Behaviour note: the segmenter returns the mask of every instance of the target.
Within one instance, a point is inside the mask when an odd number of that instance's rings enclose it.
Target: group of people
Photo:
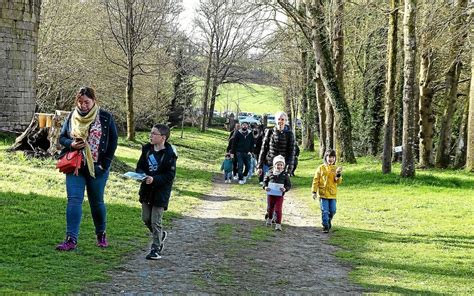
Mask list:
[[[67,205],[66,210],[66,239],[55,247],[60,251],[70,251],[76,249],[82,215],[82,205],[86,190],[94,224],[98,247],[105,248],[109,245],[106,234],[106,209],[104,201],[104,191],[117,145],[118,136],[116,126],[111,114],[98,106],[94,89],[82,86],[76,94],[75,107],[63,124],[59,141],[64,147],[59,157],[63,157],[68,151],[81,150],[84,156],[84,162],[78,172],[66,174]],[[277,121],[275,127],[264,130],[258,126],[250,130],[248,124],[237,125],[229,137],[229,143],[223,166],[225,182],[229,183],[235,175],[241,185],[251,177],[255,168],[259,177],[260,184],[267,193],[267,210],[264,221],[268,225],[275,223],[275,229],[281,231],[283,197],[291,188],[290,176],[294,174],[297,157],[297,147],[293,133],[286,124],[288,118],[284,112],[278,112],[275,117]],[[168,141],[170,134],[170,128],[163,124],[156,124],[151,129],[149,143],[143,145],[140,157],[137,163],[136,172],[145,175],[139,190],[139,200],[142,206],[142,220],[152,235],[152,243],[147,259],[153,260],[161,258],[167,234],[162,225],[163,215],[167,209],[176,172],[177,151]],[[318,168],[314,176],[312,186],[313,198],[319,198],[322,214],[323,231],[328,232],[336,210],[336,199],[337,185],[342,182],[342,169],[335,167],[335,151],[326,152],[323,165]]]

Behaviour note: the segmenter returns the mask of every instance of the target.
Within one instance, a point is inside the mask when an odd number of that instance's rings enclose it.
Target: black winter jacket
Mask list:
[[[235,132],[233,136],[233,139],[231,152],[232,154],[236,154],[238,152],[244,153],[253,152],[254,148],[254,141],[253,134],[247,130],[246,132],[240,130],[236,132]]]
[[[263,183],[264,181],[263,188],[268,187],[268,185],[271,181],[273,183],[284,184],[285,191],[282,196],[291,189],[291,184],[290,179],[288,173],[284,172],[282,172],[278,175],[274,175],[272,171],[269,171],[267,175],[264,178]]]
[[[295,154],[295,141],[294,136],[291,130],[287,127],[282,131],[278,130],[275,128],[266,129],[264,138],[262,144],[259,158],[258,163],[258,168],[263,168],[264,163],[271,168],[273,165],[273,158],[278,155],[282,155],[285,159],[286,167],[286,172],[292,172],[294,164]]]
[[[136,173],[145,173],[145,174],[153,177],[153,181],[151,184],[147,184],[143,181],[140,187],[139,195],[141,203],[146,203],[154,206],[161,207],[167,210],[173,184],[176,173],[176,166],[177,154],[173,146],[169,143],[165,143],[165,148],[159,151],[154,151],[153,146],[149,142],[142,147],[142,152],[137,164]],[[154,165],[151,157],[157,162]]]

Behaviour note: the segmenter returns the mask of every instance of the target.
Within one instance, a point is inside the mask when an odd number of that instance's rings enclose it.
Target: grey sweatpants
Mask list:
[[[152,248],[158,249],[162,242],[162,220],[164,211],[164,207],[159,207],[153,206],[142,202],[142,219],[145,224],[148,228],[152,234],[153,238]]]

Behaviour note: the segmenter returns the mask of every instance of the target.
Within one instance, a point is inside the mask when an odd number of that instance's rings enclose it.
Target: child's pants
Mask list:
[[[233,172],[231,171],[224,171],[224,178],[225,182],[227,180],[232,180],[232,178]]]
[[[153,238],[152,248],[157,249],[161,246],[162,242],[163,229],[162,224],[164,209],[163,207],[158,207],[146,204],[147,203],[142,203],[142,219],[144,223],[148,228],[152,234]]]
[[[276,224],[281,224],[282,218],[282,208],[284,197],[280,196],[267,195],[267,213],[266,218],[275,219]],[[273,216],[274,211],[276,215],[276,217],[273,217]]]
[[[329,227],[329,229],[331,225],[331,221],[334,216],[336,212],[336,199],[332,199],[320,198],[320,205],[322,217],[322,223],[323,227]]]

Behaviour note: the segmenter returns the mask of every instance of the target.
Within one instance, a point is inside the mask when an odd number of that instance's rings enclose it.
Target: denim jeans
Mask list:
[[[79,171],[78,177],[71,173],[66,175],[66,184],[68,203],[67,201],[66,218],[67,225],[66,229],[67,235],[77,240],[82,216],[82,205],[84,198],[85,189],[87,190],[87,194],[95,229],[96,234],[105,232],[106,228],[106,209],[104,201],[104,192],[106,183],[109,175],[109,171],[102,171],[97,168],[95,174],[97,178],[92,178],[86,168],[84,168]]]
[[[330,227],[332,218],[333,218],[336,212],[336,199],[332,199],[320,198],[320,204],[322,219],[322,223],[323,227]]]
[[[248,174],[249,169],[250,165],[250,156],[248,153],[242,152],[237,152],[236,155],[237,153],[238,170],[239,180],[243,180],[243,176],[247,176]],[[243,165],[245,165],[245,169],[243,172]]]
[[[224,178],[225,182],[227,180],[232,180],[232,176],[233,172],[231,171],[224,171]]]
[[[152,234],[153,238],[152,249],[158,250],[162,243],[162,230],[163,232],[162,220],[164,212],[164,207],[158,207],[144,203],[142,203],[142,219],[145,224]]]

